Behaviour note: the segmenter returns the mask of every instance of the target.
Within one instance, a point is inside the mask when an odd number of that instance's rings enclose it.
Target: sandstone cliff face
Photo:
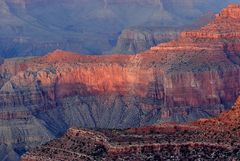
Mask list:
[[[210,119],[200,120],[196,122],[188,124],[164,124],[145,127],[141,128],[137,128],[120,131],[121,130],[103,130],[95,131],[83,129],[69,129],[65,135],[59,139],[50,142],[40,147],[34,149],[22,156],[22,161],[32,161],[55,160],[69,160],[73,159],[78,160],[176,160],[240,160],[240,141],[239,137],[240,133],[239,119],[240,111],[240,98],[238,98],[234,106],[230,111],[223,113],[218,117]]]
[[[143,53],[134,55],[92,56],[84,56],[59,50],[45,56],[26,59],[6,59],[0,67],[1,84],[0,91],[0,118],[4,124],[0,127],[2,143],[12,147],[20,154],[26,149],[63,134],[70,127],[115,128],[122,128],[137,127],[158,122],[172,121],[181,122],[191,121],[200,118],[214,116],[230,107],[238,96],[240,87],[239,46],[240,38],[238,32],[240,28],[240,20],[234,16],[236,11],[240,13],[240,6],[233,5],[227,8],[217,16],[216,20],[208,25],[198,30],[182,33],[177,40],[154,47]],[[230,16],[225,16],[225,12]]]

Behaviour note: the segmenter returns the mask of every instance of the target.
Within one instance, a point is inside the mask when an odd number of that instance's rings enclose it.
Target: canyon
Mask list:
[[[134,160],[147,160],[149,161],[164,160],[240,160],[240,154],[240,97],[239,97],[232,109],[215,118],[209,119],[202,119],[196,122],[185,124],[179,124],[169,123],[132,129],[122,130],[99,130],[95,131],[87,129],[69,129],[65,135],[59,139],[54,140],[34,149],[22,156],[22,161],[44,161],[49,160],[53,161],[62,160],[71,160],[73,159],[78,161],[85,160]]]
[[[175,27],[175,26],[143,26],[137,26],[126,28],[124,29],[118,37],[116,45],[111,51],[106,53],[117,53],[132,54],[141,52],[146,50],[161,43],[168,42],[177,38],[181,32],[199,28],[207,24],[213,20],[215,16],[214,12],[209,12],[201,16],[196,20],[187,25],[179,26]]]
[[[155,46],[150,49],[135,55],[121,55],[99,56],[83,55],[61,50],[56,50],[44,56],[36,57],[17,58],[5,59],[1,61],[0,70],[0,140],[0,160],[16,160],[29,149],[63,135],[68,128],[75,127],[101,129],[121,129],[142,127],[157,123],[172,122],[182,123],[215,116],[228,109],[232,106],[239,95],[240,83],[240,6],[236,4],[231,4],[217,15],[213,21],[199,29],[181,33],[179,37],[175,40]],[[223,146],[224,150],[229,151]]]
[[[180,2],[176,0],[118,0],[53,0],[49,1],[47,0],[1,0],[0,5],[0,57],[9,58],[14,57],[43,55],[56,49],[60,49],[85,54],[102,54],[111,51],[116,45],[117,40],[120,34],[127,28],[134,26],[137,28],[146,27],[150,28],[155,27],[176,27],[188,24],[210,11],[215,13],[231,2],[238,2],[238,0],[207,0],[203,2],[199,2],[192,0],[184,0],[184,2]],[[120,48],[119,52],[123,53],[126,51]],[[188,12],[186,15],[186,9]]]
[[[148,49],[161,43],[176,39],[179,35],[179,34],[183,29],[180,28],[162,27],[135,27],[133,28],[128,28],[123,30],[118,38],[116,46],[111,52],[112,53],[123,53],[128,54],[137,53]]]

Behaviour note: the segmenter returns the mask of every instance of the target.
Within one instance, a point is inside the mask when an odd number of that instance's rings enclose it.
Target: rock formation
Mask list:
[[[56,49],[68,50],[79,53],[90,54],[101,54],[112,49],[115,45],[120,32],[126,28],[133,26],[138,26],[143,25],[147,27],[169,25],[174,26],[187,24],[199,17],[204,13],[208,11],[217,12],[230,2],[235,0],[206,0],[200,3],[192,0],[181,2],[174,0],[105,0],[50,0],[1,0],[0,5],[0,56],[7,58],[19,56],[33,56],[42,55]],[[211,2],[211,5],[207,4]],[[186,10],[188,11],[186,16]]]
[[[236,14],[240,9],[239,5],[230,5],[219,14],[214,21],[198,30],[183,32],[177,40],[159,45],[136,55],[90,56],[85,56],[59,50],[42,57],[19,59],[5,59],[0,66],[0,114],[1,124],[0,128],[1,138],[1,143],[11,154],[12,150],[20,155],[27,149],[61,135],[70,127],[103,128],[130,128],[148,125],[153,123],[170,121],[179,122],[184,122],[217,115],[231,106],[239,94],[240,82],[240,63],[239,56],[240,50],[239,46],[240,38],[239,32],[240,28],[240,22]]]
[[[189,25],[183,26],[174,27],[168,26],[163,27],[159,26],[160,27],[153,26],[155,27],[149,26],[150,27],[138,26],[132,27],[124,29],[119,36],[116,45],[109,53],[123,53],[127,54],[132,53],[136,53],[144,51],[150,48],[151,47],[158,45],[158,44],[168,42],[177,38],[182,31],[187,31],[194,28],[199,28],[207,24],[212,21],[215,17],[215,13],[208,12]]]
[[[103,130],[95,131],[83,129],[69,129],[65,135],[59,139],[50,142],[40,147],[38,147],[28,152],[22,157],[22,161],[34,161],[57,160],[109,160],[180,160],[239,160],[240,158],[240,106],[240,97],[239,97],[234,107],[229,112],[223,113],[217,118],[201,120],[193,123],[180,125],[176,124],[169,124],[156,125],[142,128],[130,129],[122,131],[118,130]]]
[[[181,30],[181,29],[170,27],[160,28],[162,27],[134,27],[136,28],[132,28],[124,29],[118,39],[116,46],[111,52],[114,53],[136,53],[149,49],[149,48],[158,44],[161,43],[176,39],[179,34]]]

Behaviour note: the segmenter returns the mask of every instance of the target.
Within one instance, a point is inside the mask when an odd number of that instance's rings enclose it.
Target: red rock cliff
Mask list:
[[[122,55],[106,56],[84,56],[59,50],[42,57],[23,60],[12,59],[4,61],[0,68],[1,83],[0,94],[0,113],[1,119],[6,121],[9,127],[13,124],[22,126],[18,132],[11,130],[0,130],[4,135],[19,134],[29,131],[36,125],[44,129],[42,134],[38,138],[44,137],[50,139],[52,134],[56,137],[70,127],[84,127],[117,128],[137,127],[157,122],[170,121],[183,122],[216,115],[230,107],[237,97],[240,89],[240,60],[239,56],[240,28],[240,22],[237,14],[240,10],[239,5],[230,5],[219,14],[214,21],[198,30],[182,33],[177,40],[159,45],[143,53],[129,56]],[[19,139],[12,138],[8,139],[8,144],[23,143],[27,139],[30,143],[36,131]],[[24,124],[20,121],[26,120],[30,121]]]

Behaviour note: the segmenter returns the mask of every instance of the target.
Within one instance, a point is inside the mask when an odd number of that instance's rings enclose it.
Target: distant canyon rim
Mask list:
[[[98,56],[82,55],[61,50],[57,50],[44,56],[34,57],[5,59],[1,61],[0,70],[0,120],[0,159],[17,160],[26,150],[51,140],[62,135],[71,127],[122,129],[131,128],[166,122],[185,122],[192,121],[202,118],[213,117],[230,108],[239,95],[240,87],[240,9],[238,4],[231,4],[216,15],[214,20],[199,29],[181,33],[179,37],[175,40],[155,46],[150,49],[135,55],[120,55]]]
[[[5,58],[42,55],[56,49],[66,50],[86,54],[127,53],[137,53],[145,50],[160,43],[175,39],[181,30],[186,30],[207,24],[213,13],[217,13],[224,7],[231,2],[240,2],[237,0],[205,0],[203,1],[189,0],[99,0],[9,0],[1,0],[0,5],[0,56]]]

